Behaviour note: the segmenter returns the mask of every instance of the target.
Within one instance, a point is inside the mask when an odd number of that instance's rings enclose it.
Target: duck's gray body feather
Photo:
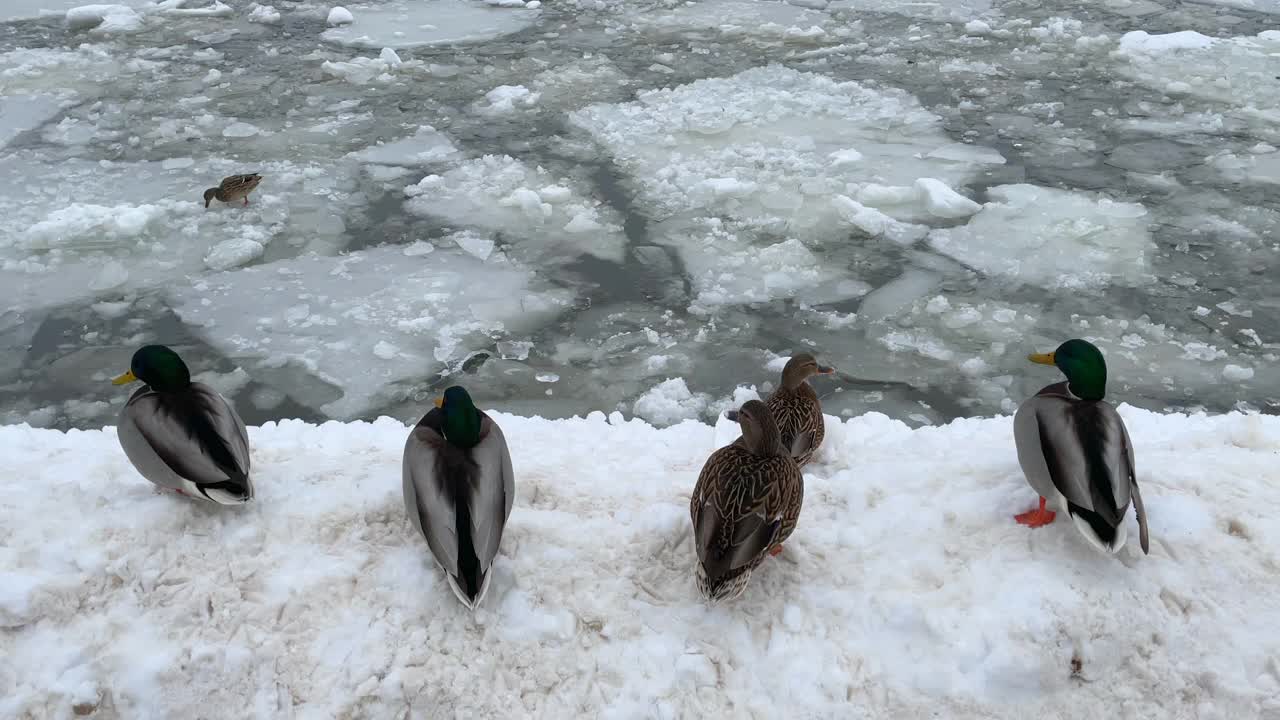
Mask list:
[[[184,391],[176,393],[160,393],[147,386],[134,392],[120,413],[117,431],[119,441],[128,458],[141,475],[156,485],[222,504],[238,504],[246,502],[254,496],[250,475],[250,454],[246,427],[230,403],[209,386],[196,382]]]
[[[1021,405],[1015,416],[1015,440],[1019,461],[1029,485],[1056,510],[1068,512],[1076,527],[1089,542],[1105,552],[1115,553],[1124,545],[1127,535],[1124,517],[1132,499],[1139,524],[1142,550],[1148,552],[1147,520],[1137,483],[1132,444],[1122,419],[1111,405],[1102,400],[1090,401],[1076,397],[1064,381],[1046,387]]]
[[[424,537],[436,561],[445,572],[456,596],[469,608],[474,609],[487,593],[492,567],[514,499],[514,475],[507,443],[498,425],[482,413],[481,440],[474,448],[463,450],[449,443],[443,434],[443,412],[433,408],[411,432],[404,448],[402,476],[405,506],[411,522]],[[466,526],[459,527],[460,517]]]

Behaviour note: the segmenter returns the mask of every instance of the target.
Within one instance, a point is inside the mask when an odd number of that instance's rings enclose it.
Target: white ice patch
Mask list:
[[[107,293],[182,282],[185,275],[234,266],[253,260],[271,243],[282,239],[281,255],[306,249],[333,253],[345,230],[340,216],[351,203],[364,200],[349,193],[347,173],[338,169],[269,162],[254,168],[266,177],[250,205],[213,203],[206,211],[200,192],[226,175],[247,170],[225,161],[117,163],[65,159],[52,164],[23,151],[0,159],[0,175],[27,178],[0,194],[0,306],[35,308],[94,298]],[[102,269],[107,262],[120,262],[127,271],[122,282],[105,282]]]
[[[710,403],[710,396],[704,393],[692,393],[683,378],[671,378],[652,388],[634,402],[633,411],[635,415],[660,426],[670,425],[688,419],[697,419]]]
[[[335,6],[329,10],[326,20],[326,24],[331,27],[336,27],[353,24],[354,20],[354,16],[349,10],[341,6]]]
[[[357,56],[348,61],[325,61],[320,68],[325,74],[342,79],[354,85],[365,85],[374,81],[385,84],[395,80],[395,72],[402,66],[403,62],[395,50],[389,47],[384,47],[377,58],[371,57]],[[420,66],[421,62],[414,62],[414,66]]]
[[[832,302],[865,294],[867,285],[847,275],[846,265],[827,256],[847,242],[848,226],[907,245],[921,238],[927,230],[908,221],[960,217],[979,207],[953,190],[973,177],[978,167],[1002,160],[997,153],[957,152],[942,130],[940,120],[906,93],[773,66],[755,68],[730,77],[700,80],[674,89],[642,91],[635,103],[593,105],[571,114],[571,122],[589,131],[627,173],[645,213],[659,221],[652,229],[657,242],[678,248],[699,294],[694,308],[794,297],[810,302]],[[822,262],[806,248],[823,244]]]
[[[425,256],[404,254],[402,247],[385,246],[337,258],[308,256],[208,276],[187,287],[173,287],[168,293],[176,314],[206,341],[259,380],[332,417],[349,418],[396,398],[396,386],[425,376],[464,358],[473,347],[487,347],[507,333],[526,333],[559,314],[573,294],[550,286],[519,265],[485,261],[454,251],[437,251]],[[396,354],[372,368],[366,354],[389,354],[375,349],[380,340],[395,346]]]
[[[1280,75],[1280,31],[1264,31],[1256,36],[1215,39],[1188,31],[1163,35],[1152,35],[1139,31],[1125,34],[1113,56],[1120,62],[1119,73],[1157,90],[1174,95],[1187,95],[1226,104],[1229,108],[1228,114],[1245,120],[1257,133],[1269,139],[1279,136],[1274,127],[1280,120],[1280,83],[1274,79]]]
[[[931,20],[958,22],[969,21],[990,11],[992,7],[992,0],[942,0],[938,2],[901,2],[897,0],[832,0],[826,7],[831,11],[886,13]],[[975,34],[980,34],[979,26],[974,26]]]
[[[834,24],[828,13],[794,4],[764,0],[703,0],[699,2],[683,3],[667,12],[650,8],[628,16],[628,20],[649,33],[681,31],[714,31],[729,39],[751,39],[799,43],[821,41],[829,37],[825,27]]]
[[[458,151],[449,137],[428,125],[418,126],[413,134],[404,138],[372,146],[349,155],[357,160],[367,163],[408,167],[420,167],[452,159],[458,155]]]
[[[51,94],[0,95],[0,149],[5,146],[21,133],[38,128],[61,112],[66,101],[63,97]]]
[[[113,4],[100,4],[75,7],[67,11],[64,20],[69,31],[91,31],[102,34],[107,34],[131,32],[140,29],[143,23],[143,17],[133,9],[125,5]]]
[[[597,201],[590,200],[571,190],[576,184],[565,178],[556,178],[541,167],[531,168],[511,157],[489,155],[463,162],[439,175],[430,175],[406,189],[408,212],[442,218],[458,226],[470,226],[519,238],[509,249],[513,256],[528,262],[568,261],[587,253],[606,260],[621,261],[625,242],[620,219],[612,208]]]
[[[794,298],[810,304],[824,304],[859,297],[871,289],[868,284],[847,275],[842,268],[822,260],[800,240],[791,238],[764,245],[756,245],[743,241],[735,230],[712,218],[688,224],[670,223],[662,225],[654,240],[679,246],[686,270],[697,292],[692,308],[700,312],[726,305],[763,302],[783,298]]]
[[[392,0],[392,2],[349,5],[356,18],[348,25],[327,30],[322,35],[323,40],[350,46],[374,49],[387,47],[397,49],[443,44],[478,42],[517,32],[533,24],[541,11],[535,9],[515,8],[496,8],[468,0]]]
[[[1021,184],[988,188],[989,202],[965,226],[934,230],[928,237],[934,248],[978,270],[1013,280],[1050,287],[1095,287],[1115,283],[1138,284],[1150,279],[1146,258],[1152,247],[1147,228],[1146,210],[1139,204],[1121,203],[1083,193]]]
[[[490,114],[504,114],[512,112],[519,108],[528,108],[537,105],[540,95],[521,85],[503,85],[495,88],[484,95],[488,105],[482,106],[481,111]]]
[[[249,22],[263,24],[279,24],[281,21],[281,15],[277,9],[271,6],[255,4],[248,17]]]
[[[642,91],[635,103],[591,106],[571,114],[571,122],[591,132],[629,173],[650,210],[659,217],[688,212],[728,213],[735,218],[785,222],[792,232],[832,228],[840,212],[832,204],[833,195],[855,193],[866,184],[912,187],[919,178],[933,178],[952,188],[964,184],[976,171],[972,158],[924,157],[930,152],[955,145],[942,131],[940,120],[908,94],[889,88],[874,88],[772,65],[752,69],[727,78],[704,79],[672,89]],[[924,215],[927,192],[914,202],[885,211],[900,219]]]

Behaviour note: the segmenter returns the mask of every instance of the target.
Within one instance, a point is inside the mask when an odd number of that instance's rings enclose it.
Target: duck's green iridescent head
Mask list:
[[[451,386],[444,392],[443,396],[434,403],[441,409],[444,415],[443,428],[445,437],[451,444],[464,449],[473,447],[480,442],[481,417],[480,412],[475,406],[468,392],[460,386]]]
[[[175,392],[183,390],[190,386],[191,380],[189,370],[177,353],[164,345],[149,345],[141,348],[133,355],[129,371],[113,379],[113,384],[122,385],[141,380],[157,392]]]
[[[1056,365],[1067,378],[1069,387],[1072,393],[1085,400],[1101,400],[1105,394],[1107,375],[1106,365],[1102,353],[1096,346],[1082,339],[1072,339],[1063,343],[1052,353],[1030,355],[1028,359],[1038,364]]]

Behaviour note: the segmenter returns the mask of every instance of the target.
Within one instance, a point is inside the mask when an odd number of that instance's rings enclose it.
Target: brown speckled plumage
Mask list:
[[[243,199],[243,204],[248,205],[248,195],[262,182],[262,175],[255,173],[229,176],[223,179],[218,187],[207,189],[204,194],[205,207],[208,208],[212,199],[228,203]]]
[[[749,401],[736,415],[743,429],[743,437],[734,443],[716,450],[704,464],[691,498],[690,510],[698,559],[697,582],[701,592],[712,601],[736,598],[745,590],[751,574],[773,548],[785,542],[794,530],[801,510],[803,495],[803,478],[797,464],[782,444],[777,427],[766,405],[759,401]]]
[[[768,398],[766,402],[778,426],[783,446],[791,449],[798,435],[809,434],[808,448],[795,457],[800,468],[808,463],[825,438],[825,430],[821,404],[816,393],[807,379],[815,374],[830,374],[834,369],[820,366],[811,354],[801,353],[792,357],[784,368],[780,385]]]

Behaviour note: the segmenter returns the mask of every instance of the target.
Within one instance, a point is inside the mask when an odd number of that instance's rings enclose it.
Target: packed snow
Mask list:
[[[1136,451],[1152,539],[1149,557],[1131,544],[1114,557],[1099,555],[1064,521],[1031,531],[1011,519],[1036,501],[1015,462],[1011,418],[958,420],[944,427],[916,429],[878,414],[827,422],[827,440],[805,474],[805,501],[798,528],[781,555],[760,567],[740,600],[708,607],[694,588],[687,498],[706,455],[735,436],[734,425],[687,422],[663,430],[617,414],[556,421],[495,414],[511,446],[518,494],[487,598],[473,616],[457,604],[403,511],[399,462],[408,427],[398,420],[314,426],[291,420],[250,429],[257,498],[244,508],[214,508],[159,493],[130,467],[111,428],[65,433],[13,425],[0,430],[11,471],[1,479],[4,515],[29,519],[0,526],[4,567],[0,596],[0,715],[7,717],[196,717],[213,707],[234,718],[431,717],[440,710],[475,717],[661,717],[788,712],[800,716],[1011,718],[1116,714],[1135,717],[1268,717],[1279,693],[1275,548],[1280,539],[1280,419],[1235,413],[1216,417],[1157,414],[1121,405]]]

